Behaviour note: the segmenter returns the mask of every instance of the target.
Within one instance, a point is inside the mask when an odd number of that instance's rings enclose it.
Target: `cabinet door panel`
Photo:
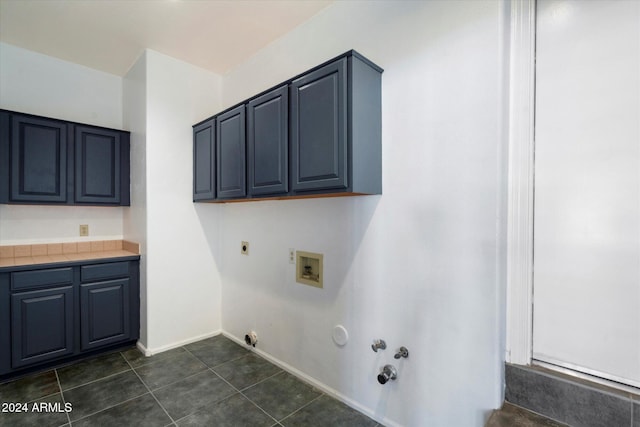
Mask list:
[[[347,59],[343,58],[306,75],[292,82],[291,87],[291,113],[292,167],[293,175],[292,186],[294,191],[344,188],[348,187],[347,172],[347,96],[346,79]]]
[[[246,152],[245,117],[245,107],[243,105],[217,117],[216,122],[216,161],[217,183],[217,198],[237,198],[246,196]]]
[[[12,367],[15,368],[40,362],[73,353],[73,287],[64,287],[54,289],[19,293],[11,295],[12,324]]]
[[[11,163],[11,200],[19,202],[67,202],[67,124],[56,120],[23,116],[16,114],[12,118]]]
[[[193,128],[194,154],[193,201],[214,199],[215,195],[215,151],[214,147],[215,129],[215,120],[210,120]]]
[[[249,194],[253,195],[287,193],[288,188],[288,86],[284,86],[253,100],[248,103],[248,133],[247,138],[248,160]]]
[[[75,189],[75,201],[79,203],[120,204],[121,154],[121,137],[120,132],[83,126],[76,126],[75,131],[76,166]]]
[[[80,289],[81,339],[81,349],[85,350],[122,341],[128,340],[130,336],[130,307],[129,278],[81,285]]]

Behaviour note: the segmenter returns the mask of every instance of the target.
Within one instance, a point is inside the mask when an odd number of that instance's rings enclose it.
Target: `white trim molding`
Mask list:
[[[511,0],[511,10],[509,84],[509,128],[507,258],[506,362],[527,365],[531,363],[532,351],[533,281],[533,250],[534,156],[535,80],[535,17],[536,5],[535,0]]]

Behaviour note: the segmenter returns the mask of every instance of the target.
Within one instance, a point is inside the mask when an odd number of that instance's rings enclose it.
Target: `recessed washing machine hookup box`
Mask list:
[[[300,251],[296,251],[296,282],[320,288],[323,288],[323,255],[315,253]]]

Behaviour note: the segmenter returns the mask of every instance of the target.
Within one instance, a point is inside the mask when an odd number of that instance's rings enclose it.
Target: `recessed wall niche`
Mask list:
[[[301,251],[296,251],[296,282],[320,288],[323,288],[323,255],[321,254]]]

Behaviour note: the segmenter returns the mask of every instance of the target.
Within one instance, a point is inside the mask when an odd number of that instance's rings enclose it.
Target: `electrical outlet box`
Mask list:
[[[88,236],[89,234],[89,228],[88,224],[81,224],[79,227],[79,235],[82,236]]]
[[[296,251],[296,282],[320,288],[323,288],[323,255],[315,253],[300,251]]]
[[[246,241],[242,241],[241,244],[241,254],[246,255],[250,254],[249,253],[249,243]]]

